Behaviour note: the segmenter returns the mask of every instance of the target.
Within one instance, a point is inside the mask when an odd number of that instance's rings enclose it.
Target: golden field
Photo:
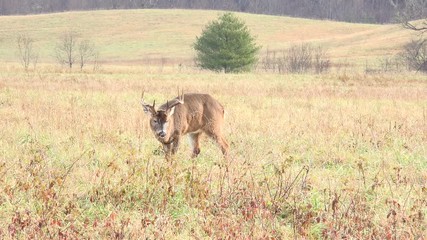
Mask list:
[[[118,69],[95,73],[53,72],[47,68],[36,73],[18,73],[12,68],[2,71],[0,90],[0,172],[1,176],[0,209],[0,235],[4,238],[60,237],[75,238],[177,238],[187,237],[200,238],[289,238],[293,237],[328,238],[343,234],[358,238],[394,236],[400,238],[425,236],[427,147],[427,90],[424,75],[345,75],[332,73],[323,75],[221,74],[190,72],[171,72],[153,73],[135,67],[125,73]],[[139,95],[143,88],[151,90],[146,98],[160,102],[175,97],[177,87],[189,92],[208,92],[226,106],[225,135],[231,146],[231,162],[222,159],[219,148],[208,139],[203,140],[201,155],[192,161],[188,144],[183,144],[173,162],[166,162],[148,126],[148,120],[139,104]]]
[[[201,71],[188,66],[180,67],[176,59],[191,59],[191,43],[205,23],[196,19],[214,19],[219,12],[164,10],[77,12],[31,16],[0,17],[2,27],[0,82],[0,239],[316,239],[336,239],[345,236],[351,239],[423,239],[427,237],[427,80],[425,75],[411,72],[401,72],[366,74],[350,66],[319,75],[309,74],[276,74],[259,71],[245,74],[224,74]],[[396,25],[363,25],[244,14],[239,14],[248,24],[263,46],[278,50],[298,41],[319,41],[329,45],[332,59],[363,61],[391,54],[411,36]],[[230,144],[230,160],[224,160],[218,147],[207,138],[203,139],[201,153],[197,159],[191,159],[188,143],[183,144],[173,161],[166,161],[160,147],[149,129],[148,120],[140,105],[140,95],[143,88],[148,101],[164,102],[176,96],[176,90],[210,93],[226,107],[225,136]],[[99,71],[68,71],[54,64],[48,53],[54,44],[54,37],[71,23],[98,42],[105,61]],[[17,29],[31,30],[42,45],[40,63],[35,70],[25,71],[14,62],[13,37]],[[141,64],[146,56],[167,56],[176,60],[168,66]],[[129,25],[85,25],[82,21],[96,22],[106,18]],[[162,33],[161,41],[151,45],[149,40]],[[305,34],[312,26],[317,26],[316,31]],[[150,28],[152,24],[164,21],[163,25]],[[179,31],[176,24],[185,25]],[[385,34],[394,41],[385,40]]]

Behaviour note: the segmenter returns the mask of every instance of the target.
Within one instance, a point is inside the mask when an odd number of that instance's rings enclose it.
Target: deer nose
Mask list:
[[[159,137],[164,138],[166,136],[166,132],[162,131],[161,130],[158,134]]]

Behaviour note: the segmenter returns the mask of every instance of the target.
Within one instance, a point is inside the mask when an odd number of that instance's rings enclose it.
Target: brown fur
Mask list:
[[[189,134],[190,140],[193,146],[192,152],[192,156],[195,157],[200,153],[200,136],[202,132],[206,134],[218,143],[224,156],[227,156],[229,146],[222,134],[222,125],[224,121],[224,109],[222,105],[208,94],[202,94],[193,93],[184,95],[184,104],[178,104],[171,108],[167,106],[179,100],[179,97],[173,100],[160,106],[157,112],[153,107],[151,110],[150,126],[157,139],[162,143],[167,158],[176,153],[180,144],[182,136]],[[159,130],[163,125],[167,123],[166,134],[163,138],[158,135]],[[148,106],[143,103],[143,108]]]

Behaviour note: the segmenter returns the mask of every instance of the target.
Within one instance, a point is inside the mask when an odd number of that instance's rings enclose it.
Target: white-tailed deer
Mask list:
[[[205,133],[218,143],[224,156],[227,156],[229,146],[222,134],[221,130],[224,119],[224,108],[220,103],[208,94],[200,94],[196,93],[182,94],[176,98],[163,104],[156,110],[154,101],[152,105],[146,103],[143,98],[144,92],[141,97],[141,102],[144,112],[151,116],[150,122],[150,126],[157,140],[162,143],[167,159],[177,152],[180,142],[182,136],[189,134],[190,142],[192,146],[192,157],[196,157],[200,152],[200,134]]]

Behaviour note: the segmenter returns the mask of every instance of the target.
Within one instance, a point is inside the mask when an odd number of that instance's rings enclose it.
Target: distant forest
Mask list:
[[[42,13],[78,10],[119,9],[133,9],[150,8],[173,9],[201,9],[224,10],[263,14],[280,15],[308,18],[337,20],[339,21],[373,23],[387,23],[394,22],[398,11],[406,7],[409,2],[425,0],[0,0],[0,15],[35,14]]]

